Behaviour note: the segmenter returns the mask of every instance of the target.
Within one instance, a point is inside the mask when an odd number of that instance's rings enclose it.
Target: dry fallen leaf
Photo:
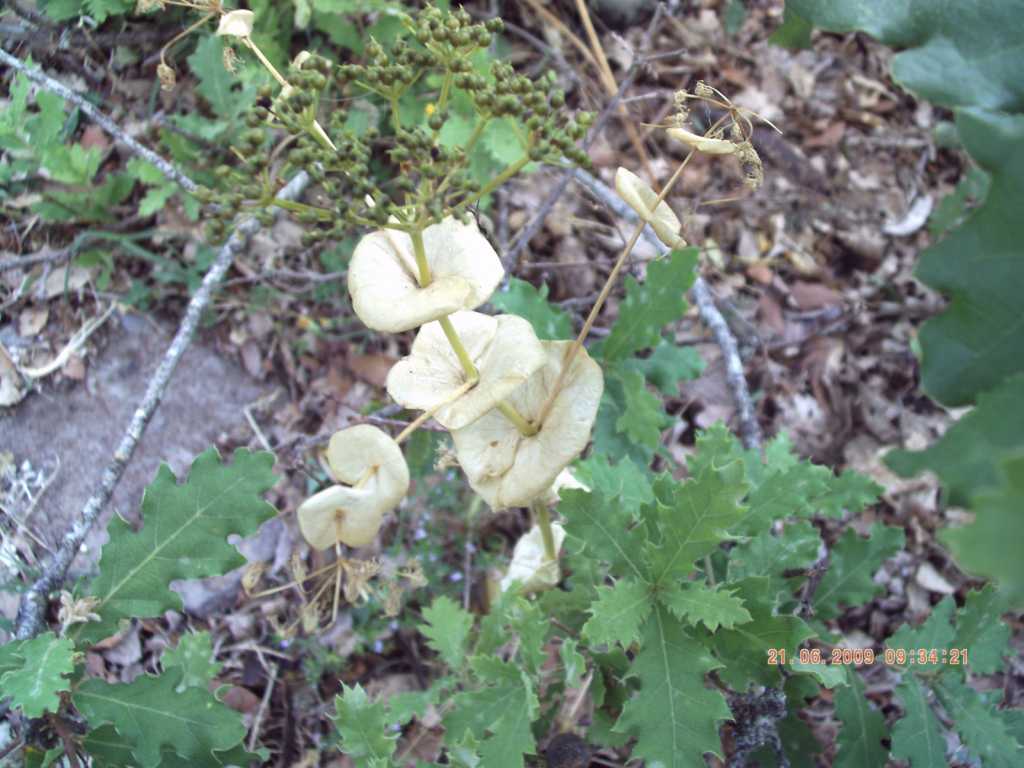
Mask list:
[[[28,338],[36,335],[45,327],[48,319],[49,309],[45,307],[26,307],[19,315],[18,333],[21,337]]]

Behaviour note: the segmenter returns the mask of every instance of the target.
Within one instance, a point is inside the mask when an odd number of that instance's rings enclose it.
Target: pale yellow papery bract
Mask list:
[[[699,152],[707,154],[723,155],[732,154],[737,151],[737,145],[725,139],[710,138],[698,135],[681,128],[668,128],[667,132],[669,136]]]
[[[555,546],[556,560],[548,560],[543,541],[543,534],[539,526],[535,525],[517,541],[513,551],[513,556],[507,572],[500,582],[501,592],[507,591],[514,582],[518,582],[523,592],[529,593],[541,591],[555,587],[561,579],[560,567],[557,559],[566,535],[564,529],[560,523],[554,521],[551,525],[552,538]]]
[[[603,376],[600,366],[581,348],[576,355],[571,367],[539,433],[525,437],[500,411],[492,410],[468,426],[451,432],[457,457],[472,487],[494,509],[526,505],[548,490],[559,474],[587,446],[603,389]],[[545,364],[506,399],[526,420],[537,419],[562,368],[565,353],[572,344],[567,341],[542,341],[546,356]]]
[[[410,355],[397,363],[388,374],[387,389],[392,398],[406,408],[430,410],[443,403],[452,402],[436,411],[434,418],[445,428],[458,429],[471,424],[509,395],[543,365],[547,357],[529,321],[514,315],[491,316],[469,311],[453,313],[450,319],[479,374],[479,382],[469,391],[452,401],[458,390],[468,379],[439,323],[431,322],[421,328],[412,346]]]
[[[216,35],[221,36],[241,37],[246,38],[251,36],[254,22],[254,12],[247,10],[236,10],[224,14],[220,19]]]
[[[379,530],[384,514],[394,508],[408,492],[409,474],[403,454],[396,442],[379,428],[369,425],[357,425],[337,432],[332,436],[326,453],[328,465],[335,480],[346,485],[333,485],[309,498],[298,509],[299,526],[303,536],[311,546],[320,549],[331,547],[338,541],[352,547],[364,546],[373,540]]]
[[[686,244],[679,234],[682,224],[669,205],[663,200],[659,202],[657,193],[638,176],[625,168],[621,167],[616,171],[615,184],[616,192],[641,218],[650,225],[659,239],[671,248],[683,248]]]
[[[379,230],[363,237],[355,249],[348,269],[348,286],[355,312],[368,327],[380,331],[394,333],[412,329],[460,310],[476,308],[488,300],[502,278],[504,271],[496,252],[474,223],[464,224],[449,216],[441,222],[426,228],[423,233],[426,258],[431,274],[431,283],[421,288],[411,236],[394,230]]]

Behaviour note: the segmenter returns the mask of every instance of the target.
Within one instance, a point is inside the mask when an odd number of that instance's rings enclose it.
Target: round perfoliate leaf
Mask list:
[[[488,300],[505,273],[496,252],[474,223],[464,224],[449,216],[439,223],[426,228],[423,233],[425,255],[431,281],[423,287],[411,237],[395,230],[379,230],[363,237],[354,251],[348,271],[348,286],[355,312],[366,325],[375,330],[394,333],[412,329],[460,310],[476,308]]]
[[[587,446],[603,390],[603,376],[600,366],[581,348],[577,353],[545,420],[536,434],[525,437],[499,410],[492,410],[468,426],[451,432],[458,461],[466,473],[471,486],[494,509],[526,505],[549,489],[559,474]],[[505,400],[525,419],[532,422],[537,419],[562,369],[571,341],[542,341],[546,357],[545,364]]]
[[[216,35],[221,36],[241,37],[246,38],[250,37],[253,27],[255,13],[249,10],[236,10],[224,14],[220,19]]]
[[[479,382],[460,397],[457,392],[467,381],[466,373],[439,323],[431,322],[421,328],[412,346],[411,354],[392,367],[387,380],[387,390],[395,401],[407,408],[429,410],[447,402],[433,416],[444,428],[455,429],[465,427],[481,417],[522,384],[543,365],[546,355],[529,321],[514,315],[491,316],[465,310],[454,314],[449,318],[479,374]]]
[[[615,179],[616,190],[620,197],[638,214],[641,219],[650,225],[659,239],[671,248],[681,248],[686,246],[686,242],[680,237],[681,222],[668,204],[663,200],[659,202],[657,193],[635,174],[620,166],[617,171]]]
[[[548,559],[543,542],[543,534],[539,526],[535,525],[517,541],[513,551],[513,557],[507,572],[500,582],[501,592],[507,591],[514,583],[518,583],[522,592],[529,593],[555,588],[561,579],[561,574],[557,556],[560,551],[566,535],[561,523],[551,523],[552,537],[555,547],[556,559],[552,560]]]
[[[306,500],[298,509],[299,526],[304,538],[315,549],[331,548],[337,541],[353,547],[366,546],[376,537],[385,513],[394,508],[406,494],[409,484],[409,473],[404,457],[394,440],[378,428],[368,425],[359,425],[334,433],[329,444],[326,457],[332,476],[341,484],[331,486]]]

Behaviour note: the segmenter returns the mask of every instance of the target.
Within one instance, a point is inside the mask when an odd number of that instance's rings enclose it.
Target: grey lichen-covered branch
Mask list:
[[[710,289],[702,277],[696,276],[691,293],[702,320],[712,333],[721,351],[725,362],[727,382],[738,410],[739,432],[744,446],[749,449],[758,449],[762,442],[762,435],[748,386],[737,342],[726,321],[716,305]],[[634,222],[638,220],[636,213],[618,197],[614,191],[586,171],[575,169],[571,172],[574,179],[613,211],[616,216]],[[642,236],[663,255],[668,249],[658,238],[651,227],[647,225]]]
[[[168,179],[178,184],[188,192],[195,192],[198,186],[194,181],[154,151],[146,147],[129,135],[112,119],[101,111],[79,94],[59,81],[46,75],[41,69],[29,65],[7,51],[0,49],[0,62],[22,73],[32,81],[76,106],[114,138],[125,145],[137,155],[155,166]]]
[[[45,624],[45,612],[48,594],[62,585],[68,570],[88,532],[108,503],[165,391],[169,381],[185,351],[195,335],[201,316],[223,279],[235,256],[246,247],[252,235],[261,228],[256,218],[247,218],[238,225],[223,246],[189,303],[175,336],[147,387],[145,395],[137,408],[109,466],[105,469],[98,489],[87,502],[76,521],[65,535],[58,550],[47,564],[43,574],[23,596],[20,602],[15,632],[18,639],[30,638],[42,631]],[[301,171],[277,195],[278,199],[295,200],[309,184],[309,176]]]

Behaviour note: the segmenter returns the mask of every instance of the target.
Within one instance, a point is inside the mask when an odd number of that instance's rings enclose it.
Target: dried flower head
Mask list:
[[[474,309],[489,299],[505,272],[494,249],[473,223],[464,224],[449,216],[439,223],[427,227],[423,232],[426,260],[431,276],[430,284],[421,288],[419,271],[410,235],[393,230],[380,230],[362,237],[353,254],[348,271],[348,286],[355,312],[366,325],[375,330],[394,333],[409,330],[462,309]]]
[[[165,91],[173,90],[176,84],[176,75],[173,69],[168,65],[161,61],[157,67],[157,75],[161,85],[161,89]]]
[[[525,436],[500,411],[492,410],[471,425],[451,432],[458,458],[474,490],[494,509],[525,505],[547,491],[560,473],[587,446],[603,389],[603,375],[600,367],[581,347],[543,423],[534,435]],[[533,421],[538,418],[562,369],[566,353],[573,344],[565,341],[542,341],[546,356],[545,364],[529,380],[509,396],[508,401],[525,419]]]
[[[531,324],[523,318],[513,315],[490,316],[470,311],[461,311],[449,317],[479,374],[479,382],[470,390],[458,397],[458,390],[467,382],[467,376],[440,323],[432,321],[421,328],[411,348],[411,354],[392,367],[387,379],[387,390],[395,401],[407,408],[430,410],[444,403],[449,403],[435,412],[434,417],[445,428],[456,429],[466,426],[482,416],[523,383],[544,364],[545,354]]]
[[[369,583],[379,574],[381,567],[381,562],[375,559],[369,560],[346,560],[341,562],[344,570],[346,579],[344,589],[345,598],[349,603],[356,604],[360,601],[367,601],[373,593]]]
[[[615,179],[616,192],[642,219],[650,225],[660,240],[671,248],[681,248],[687,245],[680,235],[681,222],[666,201],[659,201],[657,193],[635,174],[621,166],[617,171]]]
[[[549,560],[545,551],[542,531],[539,525],[535,525],[518,540],[513,551],[513,556],[507,572],[501,580],[500,587],[502,592],[507,591],[514,583],[518,583],[522,591],[526,593],[536,592],[554,588],[562,578],[558,560]],[[550,525],[556,554],[561,550],[566,534],[561,524],[555,522]]]
[[[163,10],[165,6],[164,0],[137,0],[134,13],[137,15],[143,15],[158,10]]]
[[[61,591],[60,596],[60,607],[58,615],[62,636],[72,624],[100,621],[101,617],[93,610],[99,606],[99,599],[92,596],[75,599],[68,591]]]
[[[326,455],[332,476],[342,485],[333,485],[309,498],[298,509],[299,527],[306,541],[316,549],[325,549],[340,542],[353,547],[365,546],[375,538],[385,514],[397,505],[407,492],[409,484],[409,473],[404,457],[395,441],[379,429],[370,425],[358,425],[333,434]]]

